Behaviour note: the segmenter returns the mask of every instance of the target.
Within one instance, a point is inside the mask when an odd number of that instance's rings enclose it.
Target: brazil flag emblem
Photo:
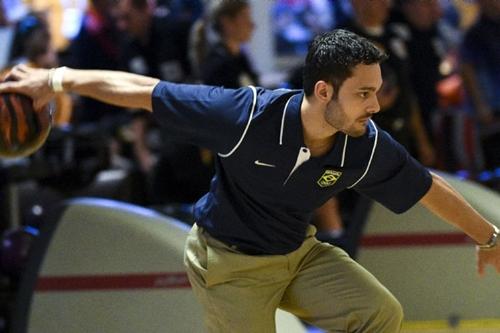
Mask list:
[[[317,182],[317,184],[321,187],[326,187],[333,186],[340,177],[342,174],[342,172],[330,169],[327,169],[323,174]]]

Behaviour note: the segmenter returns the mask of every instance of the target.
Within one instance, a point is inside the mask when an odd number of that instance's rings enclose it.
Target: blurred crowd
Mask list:
[[[349,29],[370,39],[389,54],[389,59],[382,67],[384,83],[378,95],[382,111],[373,118],[426,166],[451,172],[465,171],[472,179],[500,167],[500,0],[457,1],[439,0],[277,0],[272,2],[269,18],[273,23],[273,31],[266,32],[274,42],[276,54],[300,58],[314,35],[335,28]],[[260,84],[263,73],[259,73],[253,61],[260,54],[248,46],[259,21],[252,15],[252,1],[221,0],[102,0],[74,1],[72,12],[58,0],[30,1],[0,0],[0,63],[4,73],[15,64],[26,63],[30,66],[48,68],[65,65],[76,68],[122,70],[180,83],[220,85],[231,88]],[[49,165],[70,165],[74,170],[47,182],[60,189],[71,188],[79,178],[83,186],[91,182],[80,179],[90,169],[126,170],[132,177],[129,201],[150,206],[193,202],[209,189],[214,155],[205,149],[178,143],[167,133],[160,131],[150,115],[140,110],[122,110],[90,99],[61,95],[56,100],[55,132],[37,159],[58,161]],[[301,67],[290,61],[290,65],[276,70],[284,71],[286,79],[267,88],[301,88]],[[326,210],[331,226],[341,223],[331,211],[338,211],[338,202],[333,201]],[[78,22],[71,39],[62,33],[65,19]],[[74,147],[72,158],[62,152],[68,145],[69,136]],[[84,163],[98,153],[100,163]],[[93,140],[98,147],[87,148]]]

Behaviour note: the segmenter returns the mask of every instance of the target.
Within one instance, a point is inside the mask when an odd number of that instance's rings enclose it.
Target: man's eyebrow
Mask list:
[[[368,86],[364,87],[361,87],[357,89],[360,91],[376,91],[377,89],[376,87]]]

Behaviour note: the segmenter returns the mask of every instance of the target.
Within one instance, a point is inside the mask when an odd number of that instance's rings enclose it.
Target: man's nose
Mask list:
[[[371,114],[374,114],[379,112],[380,110],[380,105],[376,96],[374,96],[372,103],[368,109],[367,111]]]

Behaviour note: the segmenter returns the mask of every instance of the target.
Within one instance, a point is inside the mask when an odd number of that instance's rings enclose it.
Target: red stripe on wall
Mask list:
[[[40,277],[35,288],[36,292],[59,291],[107,290],[122,290],[145,289],[170,289],[191,288],[186,272],[169,272],[167,273],[133,274],[107,275],[68,276],[58,276]]]
[[[424,233],[420,234],[390,234],[364,236],[361,242],[361,246],[366,247],[396,247],[419,246],[433,245],[434,246],[458,245],[470,244],[474,242],[466,235],[462,233]]]
[[[106,290],[161,289],[176,289],[191,288],[186,272],[164,272],[166,273],[132,274],[100,275],[66,276],[52,276],[40,277],[35,288],[36,292],[75,291]],[[427,246],[466,245],[474,243],[467,235],[460,233],[422,233],[420,234],[392,234],[372,235],[364,236],[361,241],[361,247],[394,247]]]

